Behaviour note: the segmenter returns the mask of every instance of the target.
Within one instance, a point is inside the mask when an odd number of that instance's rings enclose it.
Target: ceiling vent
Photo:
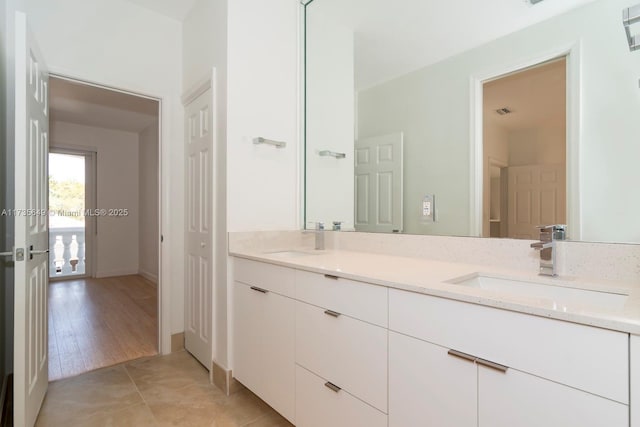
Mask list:
[[[505,107],[495,110],[497,114],[502,115],[506,115],[512,113],[512,112],[513,111],[506,107]]]

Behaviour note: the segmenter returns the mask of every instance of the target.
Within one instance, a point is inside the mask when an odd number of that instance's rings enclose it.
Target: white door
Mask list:
[[[368,138],[360,139],[355,142],[355,225],[356,231],[372,232],[402,232],[403,225],[403,134],[401,132],[392,134]]]
[[[529,166],[508,167],[508,237],[524,239],[538,239],[538,233],[536,226],[548,224],[566,224],[566,181],[564,165],[531,165]]]
[[[185,302],[185,347],[192,354],[209,370],[212,362],[212,323],[213,255],[213,228],[214,224],[213,203],[213,102],[212,89],[210,88],[191,102],[185,107],[186,181],[186,240],[185,281],[186,285]]]
[[[48,150],[48,72],[33,37],[27,28],[26,15],[16,11],[15,20],[15,239],[14,245],[16,249],[14,311],[14,420],[16,426],[33,426],[45,395],[48,383],[47,295],[48,275],[48,216],[46,212],[48,200],[47,162]],[[24,259],[20,260],[18,248],[24,249]]]

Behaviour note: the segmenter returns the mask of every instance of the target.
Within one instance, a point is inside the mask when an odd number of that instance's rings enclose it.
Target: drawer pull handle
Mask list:
[[[268,291],[264,289],[258,287],[252,286],[249,288],[251,289],[258,292],[266,294],[267,292],[268,294]]]
[[[449,355],[459,358],[469,361],[474,362],[479,359],[474,356],[455,350],[451,349],[447,351]]]
[[[337,393],[338,392],[342,389],[338,386],[330,382],[326,382],[324,385],[331,390]]]
[[[342,314],[331,310],[325,310],[324,313],[328,315],[336,318],[340,316]]]
[[[475,361],[479,364],[486,367],[505,373],[507,372],[508,368],[507,366],[479,358]]]
[[[334,280],[338,280],[339,277],[334,275],[326,274],[324,274],[324,277],[330,279]]]

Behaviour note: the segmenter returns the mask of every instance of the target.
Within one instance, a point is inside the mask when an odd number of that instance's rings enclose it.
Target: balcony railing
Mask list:
[[[49,233],[49,248],[50,270],[50,277],[57,277],[80,276],[86,274],[85,251],[85,227],[65,227],[63,228],[50,228]]]

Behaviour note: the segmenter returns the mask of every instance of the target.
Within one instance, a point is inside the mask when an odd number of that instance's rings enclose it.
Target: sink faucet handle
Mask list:
[[[307,223],[309,224],[313,224],[314,228],[314,230],[323,230],[325,229],[324,222],[320,221],[308,221]]]
[[[539,231],[541,240],[565,240],[566,234],[567,225],[561,224],[553,224],[551,225],[540,225],[536,227]]]

